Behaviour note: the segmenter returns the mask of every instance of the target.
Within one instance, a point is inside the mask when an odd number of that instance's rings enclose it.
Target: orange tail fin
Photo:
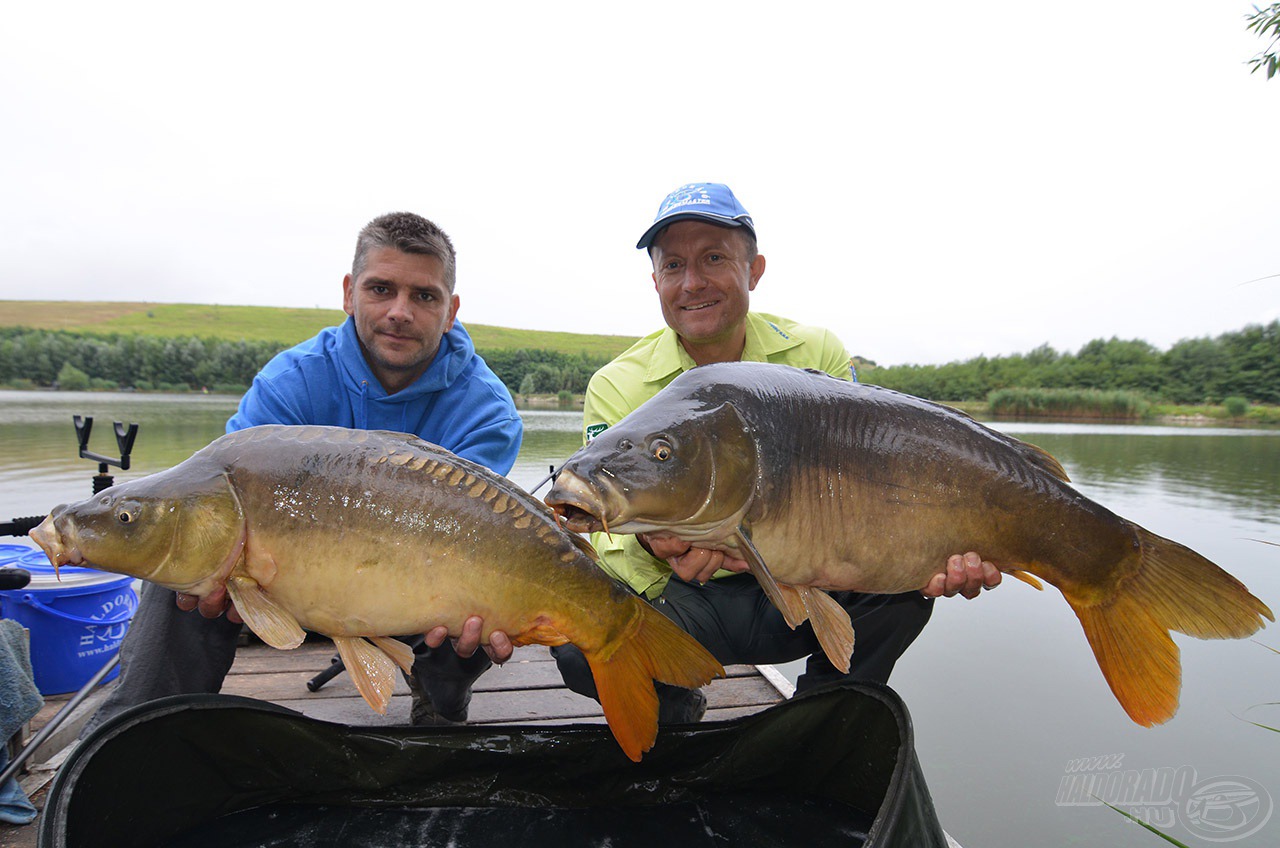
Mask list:
[[[613,643],[592,651],[583,651],[592,671],[605,717],[616,740],[629,758],[638,762],[643,752],[651,748],[657,736],[658,701],[653,681],[689,688],[702,687],[713,678],[724,676],[724,669],[718,661],[692,637],[637,597],[635,601],[638,612],[635,626]]]
[[[1243,638],[1264,626],[1263,618],[1274,621],[1272,611],[1235,578],[1191,549],[1133,525],[1140,542],[1140,558],[1110,597],[1088,602],[1063,593],[1080,620],[1106,680],[1123,708],[1135,722],[1146,727],[1162,723],[1173,717],[1178,705],[1181,673],[1179,649],[1168,634],[1173,630],[1199,638]]]

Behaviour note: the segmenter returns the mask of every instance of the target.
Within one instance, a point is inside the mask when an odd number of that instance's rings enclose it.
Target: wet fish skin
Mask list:
[[[921,589],[951,553],[976,549],[1001,569],[1037,584],[1037,576],[1060,589],[1079,618],[1112,691],[1134,721],[1147,726],[1168,720],[1176,710],[1181,667],[1170,629],[1201,638],[1242,638],[1274,619],[1270,609],[1222,569],[1195,552],[1127,521],[1074,490],[1058,462],[1038,448],[992,430],[956,410],[878,387],[848,383],[823,374],[763,363],[727,363],[692,369],[586,446],[565,465],[547,499],[573,529],[628,533],[662,531],[743,557],[792,626],[816,614],[815,631],[834,664],[847,663],[853,635],[814,589],[893,593]]]
[[[507,632],[515,644],[577,644],[592,663],[607,720],[627,755],[635,760],[656,738],[657,702],[652,680],[700,687],[724,669],[689,636],[602,572],[588,543],[561,528],[547,507],[502,477],[410,435],[339,428],[268,426],[225,435],[173,469],[113,487],[79,504],[58,507],[32,535],[55,564],[89,562],[104,570],[138,577],[199,596],[225,583],[246,623],[268,643],[286,649],[302,642],[304,628],[332,637],[367,702],[383,712],[395,679],[391,660],[405,667],[412,659],[392,637],[444,624],[457,636],[469,614],[484,617],[484,641],[495,628]]]

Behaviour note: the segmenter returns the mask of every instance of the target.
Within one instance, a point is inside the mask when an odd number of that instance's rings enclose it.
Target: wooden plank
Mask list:
[[[229,682],[239,676],[294,674],[302,685],[329,666],[334,655],[332,643],[308,642],[296,649],[284,651],[260,644],[239,649],[228,678]],[[553,686],[561,685],[562,681],[548,649],[544,646],[526,646],[516,649],[511,660],[502,666],[496,666],[481,677],[476,684],[476,691],[497,689],[509,685],[503,674],[521,666],[528,666],[519,670],[522,687]],[[725,668],[728,677],[756,676],[759,672],[751,665],[736,665]],[[234,694],[248,694],[241,687],[255,685],[246,681],[233,690],[224,684],[224,691]],[[343,679],[347,675],[339,674],[327,688]],[[275,695],[264,695],[268,700]]]
[[[287,675],[251,675],[255,687],[244,685],[243,680],[229,681],[223,692],[268,700],[312,717],[358,725],[379,726],[408,723],[409,701],[406,688],[400,680],[385,717],[374,713],[355,692],[349,681],[337,681],[316,693],[310,693],[300,686],[262,686],[271,679],[278,683]],[[469,723],[521,723],[543,719],[554,720],[601,715],[598,703],[562,687],[522,688],[513,682],[505,688],[475,691],[469,711]],[[709,711],[732,710],[750,713],[779,702],[782,698],[762,678],[741,677],[712,682],[706,689]]]

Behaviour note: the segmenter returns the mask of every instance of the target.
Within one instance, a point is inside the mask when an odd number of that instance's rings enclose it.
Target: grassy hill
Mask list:
[[[79,332],[134,334],[166,337],[191,336],[229,340],[279,341],[290,345],[314,335],[319,329],[341,323],[346,317],[344,311],[324,309],[123,302],[22,301],[0,300],[0,327],[21,326],[37,329]],[[636,341],[632,337],[514,329],[464,322],[479,349],[545,349],[571,354],[584,353],[612,358]]]

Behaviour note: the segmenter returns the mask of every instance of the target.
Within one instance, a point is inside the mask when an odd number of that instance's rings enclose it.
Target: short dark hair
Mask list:
[[[738,232],[746,254],[746,260],[749,264],[754,261],[758,254],[758,246],[755,234],[749,227],[742,226],[721,228]],[[657,232],[646,250],[652,262],[655,245],[665,231],[665,227]]]
[[[450,293],[454,291],[456,279],[456,254],[451,241],[445,232],[432,222],[416,214],[407,212],[393,212],[379,216],[368,223],[359,233],[351,272],[353,279],[358,278],[364,269],[369,251],[375,248],[390,247],[406,253],[434,256],[442,263],[444,271],[444,281]]]

